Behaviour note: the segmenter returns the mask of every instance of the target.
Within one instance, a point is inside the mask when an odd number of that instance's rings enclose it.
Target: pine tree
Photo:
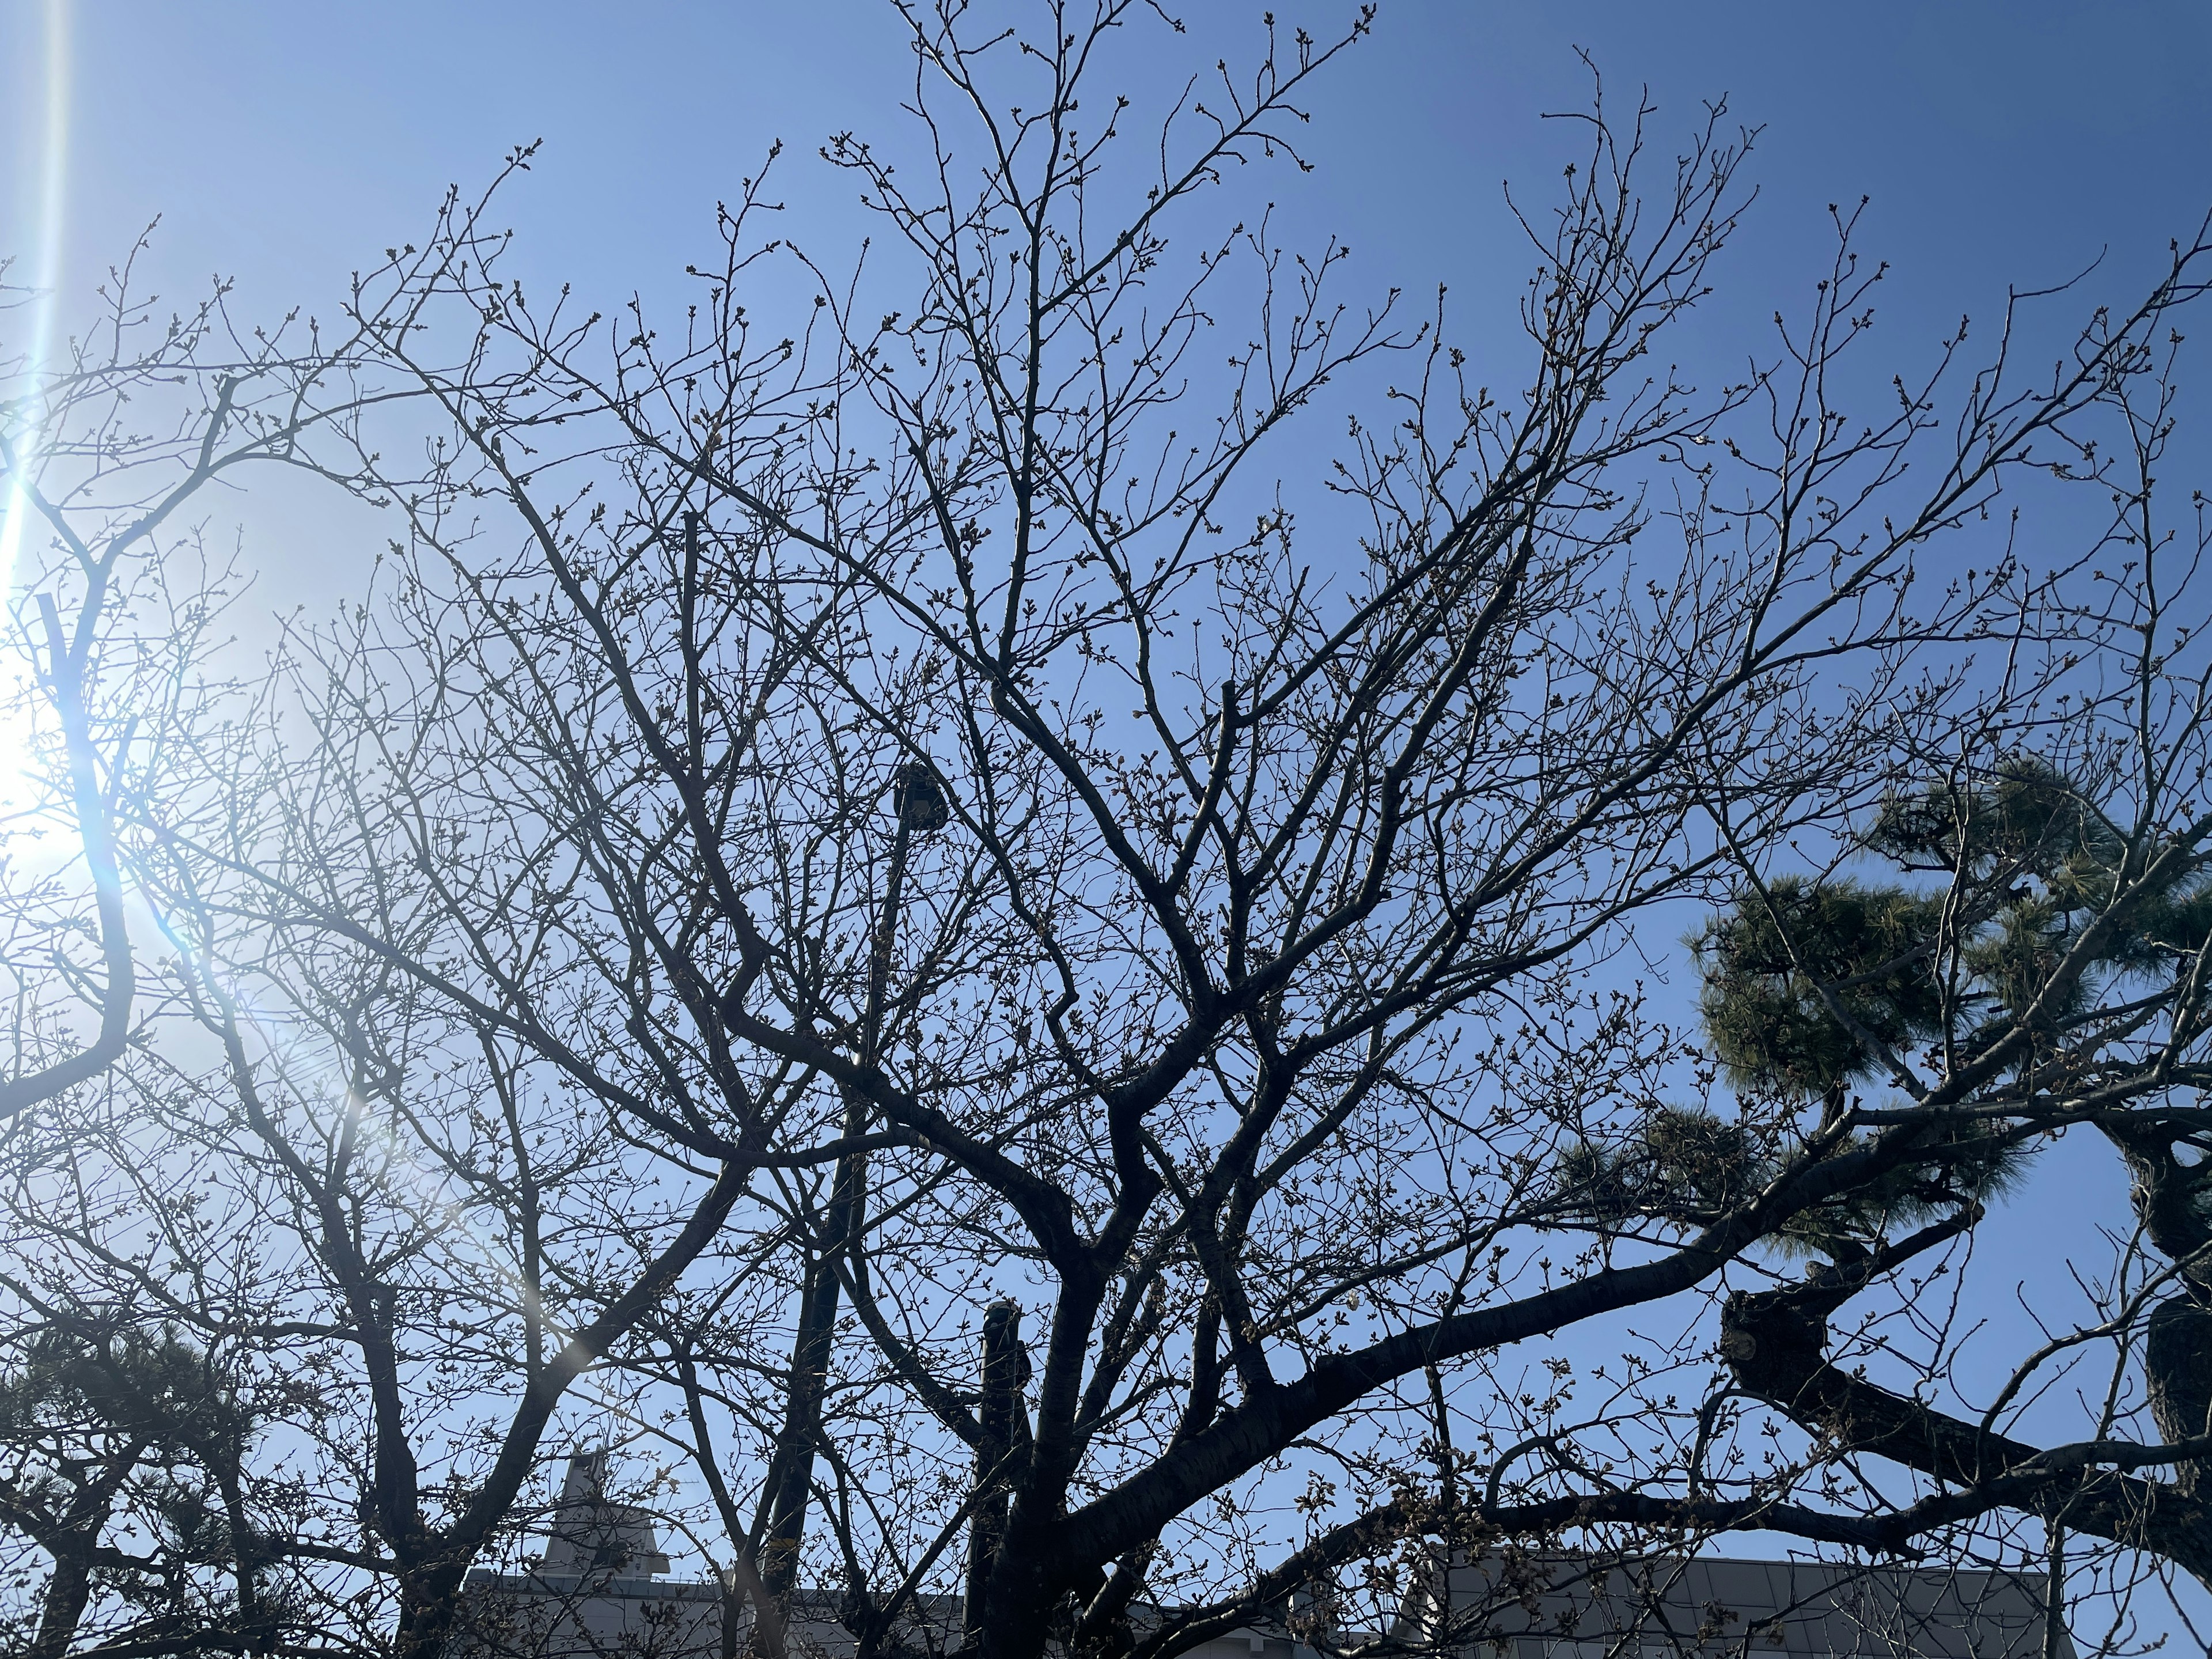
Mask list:
[[[48,1327],[27,1340],[15,1367],[0,1378],[0,1523],[27,1538],[54,1562],[40,1607],[39,1628],[24,1651],[38,1659],[66,1652],[102,1585],[142,1610],[147,1627],[158,1631],[191,1615],[175,1599],[193,1569],[236,1569],[240,1628],[255,1618],[252,1551],[243,1526],[238,1483],[249,1434],[246,1415],[206,1355],[170,1331],[99,1331]],[[122,1568],[106,1536],[122,1511],[135,1505],[152,1525],[158,1547],[136,1574]]]
[[[1739,1200],[1771,1175],[1815,1103],[1824,1122],[1843,1109],[1852,1091],[1894,1084],[1893,1066],[1917,1066],[1923,1074],[1971,1065],[2024,1024],[2031,1037],[2004,1069],[2008,1079],[2060,1074],[2086,1033],[2160,1000],[2212,931],[2212,880],[2201,854],[2160,858],[2111,817],[2091,789],[2042,760],[2014,756],[1967,787],[1947,781],[1892,795],[1863,838],[1863,854],[1889,866],[1885,878],[1783,877],[1747,887],[1694,936],[1705,1037],[1742,1103],[1740,1121],[1674,1108],[1649,1115],[1627,1152],[1589,1155],[1567,1175],[1593,1203],[1692,1222]],[[2170,1443],[2212,1433],[2212,1160],[2179,1158],[2170,1134],[2108,1127],[2130,1165],[2134,1200],[2148,1239],[2169,1259],[2173,1287],[2147,1318],[2142,1358],[2153,1420]],[[1838,1260],[1868,1251],[1893,1226],[1920,1224],[1984,1200],[2016,1179],[2032,1148],[1991,1116],[1923,1132],[1925,1156],[1796,1221],[1794,1237]],[[2173,1481],[2193,1492],[2202,1465],[2182,1462]]]
[[[2129,863],[2130,841],[2085,787],[2044,761],[2012,756],[1965,787],[1947,780],[1892,794],[1860,840],[1863,860],[1887,866],[1878,876],[1782,876],[1746,884],[1692,936],[1706,1044],[1738,1097],[1737,1117],[1670,1105],[1645,1113],[1623,1146],[1581,1146],[1561,1170],[1565,1193],[1587,1212],[1617,1218],[1640,1213],[1687,1224],[1708,1222],[1770,1181],[1813,1126],[1832,1122],[1857,1092],[1897,1084],[1896,1070],[1966,1066],[2025,1021],[2033,1038],[2005,1068],[2015,1079],[2063,1056],[2072,1033],[2094,1019],[2105,994],[2128,981],[2167,979],[2212,928],[2212,889],[2202,859]],[[1784,1239],[1831,1255],[1861,1254],[1895,1227],[1919,1225],[1989,1198],[2018,1179],[2032,1148],[1994,1119],[1966,1118],[1922,1131],[1923,1155],[1797,1218]],[[2184,1289],[2152,1331],[2154,1354],[2212,1346],[2180,1335],[2180,1304],[2212,1296],[2212,1270],[2185,1264],[2212,1236],[2212,1167],[2152,1163],[2147,1148],[2136,1155],[2139,1204],[2155,1190],[2172,1213],[2151,1231],[2179,1263]],[[2205,1433],[2210,1399],[2160,1417],[2168,1435]],[[2063,970],[2094,925],[2087,970]],[[1865,1145],[1852,1137],[1829,1154],[1839,1158]],[[2173,1377],[2153,1394],[2178,1400]]]

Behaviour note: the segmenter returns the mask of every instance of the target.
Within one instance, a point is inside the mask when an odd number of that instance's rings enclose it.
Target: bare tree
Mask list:
[[[137,981],[115,848],[114,802],[139,756],[159,749],[152,717],[177,701],[170,683],[204,648],[234,573],[206,557],[188,514],[210,486],[263,461],[298,458],[300,440],[319,422],[351,408],[343,386],[349,349],[289,319],[276,331],[245,329],[229,315],[226,287],[167,318],[133,280],[144,240],[98,290],[95,314],[51,364],[19,355],[4,362],[8,400],[0,408],[0,501],[10,578],[22,584],[14,606],[26,675],[9,687],[18,741],[46,738],[53,799],[11,803],[23,822],[58,819],[69,835],[70,855],[19,859],[27,879],[10,885],[7,913],[8,966],[17,990],[9,1073],[0,1085],[0,1117],[9,1118],[100,1076],[125,1054],[137,1012]],[[167,607],[168,628],[141,631],[116,624],[134,603]],[[52,298],[5,289],[9,311],[22,315]],[[81,883],[40,880],[70,860],[82,872]],[[64,1018],[50,986],[62,987],[74,1018]]]
[[[202,1449],[198,1468],[225,1480],[236,1594],[201,1601],[190,1643],[262,1652],[295,1641],[439,1651],[465,1570],[539,1475],[540,1441],[572,1387],[712,1246],[721,1273],[774,1253],[787,1224],[772,1213],[750,1244],[729,1224],[805,1087],[768,1077],[760,1099],[711,1046],[695,1083],[717,1091],[708,1108],[666,1096],[674,1073],[635,1072],[636,1031],[665,986],[594,977],[587,898],[565,929],[546,897],[590,872],[521,861],[469,890],[438,790],[464,782],[438,722],[453,707],[434,686],[414,716],[430,750],[389,753],[400,682],[343,678],[386,616],[356,607],[348,633],[276,636],[268,674],[240,681],[219,638],[235,574],[200,556],[197,525],[173,523],[201,487],[256,459],[329,470],[301,441],[418,393],[366,386],[360,342],[411,327],[405,288],[338,343],[232,329],[217,298],[167,325],[117,278],[104,327],[56,372],[27,366],[8,477],[18,512],[33,514],[27,719],[54,718],[52,788],[25,803],[24,823],[60,822],[71,854],[28,857],[9,895],[17,991],[7,1208],[13,1222],[7,1336],[27,1394],[79,1400],[81,1370],[100,1356],[195,1344],[263,1406],[245,1417],[267,1441],[259,1482]],[[137,1564],[113,1547],[132,1475],[157,1445],[133,1420],[82,1433],[122,1439],[65,1515],[27,1501],[8,1516],[53,1566],[42,1595],[56,1652],[100,1590],[90,1624],[118,1654],[176,1640],[177,1599],[134,1618],[137,1580],[200,1584],[206,1540],[172,1531]],[[569,832],[578,804],[541,800],[551,819],[513,826],[542,848]],[[27,1406],[18,1444],[52,1464],[52,1425]],[[846,1148],[833,1139],[794,1158],[833,1163]],[[496,750],[514,737],[479,726],[471,739]],[[331,475],[374,496],[373,476]],[[548,886],[509,888],[519,866]]]
[[[24,1651],[56,1654],[89,1644],[118,1654],[203,1646],[266,1651],[279,1632],[269,1535],[298,1514],[297,1494],[252,1455],[269,1418],[313,1419],[313,1383],[281,1376],[284,1326],[257,1322],[262,1263],[249,1244],[255,1212],[229,1209],[180,1162],[165,1084],[180,1057],[156,1061],[181,1006],[145,951],[159,939],[123,874],[118,826],[178,785],[176,744],[211,692],[205,677],[244,583],[239,568],[209,549],[207,499],[260,464],[301,461],[300,444],[321,422],[356,411],[349,342],[291,317],[270,330],[240,324],[224,285],[178,312],[143,290],[143,238],[52,361],[9,358],[0,418],[0,542],[11,565],[14,664],[1,706],[20,768],[10,774],[7,878],[0,890],[10,1017],[9,1059],[0,1091],[0,1207],[7,1238],[0,1358],[6,1381],[7,1528],[48,1568],[21,1624]],[[18,317],[56,296],[9,294]]]
[[[1114,53],[1174,43],[1152,8],[1048,5],[1034,36],[970,37],[963,8],[910,4],[921,164],[846,134],[823,149],[893,234],[850,276],[770,236],[765,178],[746,181],[678,329],[526,294],[485,202],[463,203],[354,288],[344,371],[293,458],[392,513],[401,528],[357,605],[287,635],[266,681],[204,689],[166,720],[164,771],[112,794],[117,863],[159,923],[165,1004],[200,1036],[94,1053],[161,1133],[285,1240],[249,1327],[164,1290],[155,1304],[200,1340],[288,1344],[322,1381],[307,1438],[323,1508],[283,1547],[390,1595],[395,1652],[440,1650],[469,1564],[514,1537],[562,1410],[597,1410],[690,1459],[757,1649],[784,1650],[814,1574],[863,1654],[912,1644],[920,1595],[963,1586],[963,1652],[1172,1654],[1282,1606],[1317,1646],[1390,1613],[1439,1559],[1571,1542],[1632,1553],[1754,1528],[1863,1555],[2035,1550],[2063,1593],[2069,1535],[2203,1571],[2191,1464],[2211,1445],[2194,1379],[2202,1045],[2201,664],[2150,488],[2169,422],[2163,337],[2200,283],[2201,235],[2134,309],[2098,313],[2051,374],[2024,379],[2008,326],[1978,374],[1959,339],[1869,420],[1846,412],[1876,283],[1838,215],[1837,257],[1769,363],[1703,390],[1663,355],[1738,222],[1747,143],[1717,108],[1671,160],[1601,104],[1554,208],[1522,215],[1533,268],[1514,344],[1455,344],[1449,313],[1339,303],[1346,252],[1285,252],[1262,214],[1234,220],[1239,169],[1302,159],[1308,86],[1360,37],[1281,39],[1146,119],[1111,94]],[[1957,1334],[1865,1336],[1896,1388],[1823,1351],[1846,1304],[1911,1308],[1929,1255],[1969,1237],[2031,1151],[2092,1125],[2131,1160],[2145,1218],[2101,1316],[2033,1357],[1978,1424],[1926,1403]],[[2000,492],[2058,468],[2118,495],[2114,531],[2087,552],[2052,553]],[[2007,1415],[2094,1344],[2112,1355],[2106,1408],[2082,1439],[2032,1446]],[[1699,915],[1704,1031],[1643,995],[1637,971]],[[1617,1374],[1564,1349],[1662,1306],[1690,1346],[1641,1340]],[[2129,1439],[2144,1379],[2160,1438]],[[1477,1613],[1396,1641],[1459,1643]]]

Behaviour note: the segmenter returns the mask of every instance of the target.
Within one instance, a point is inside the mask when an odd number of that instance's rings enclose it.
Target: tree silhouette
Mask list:
[[[168,1330],[103,1332],[51,1327],[29,1339],[0,1382],[0,1522],[51,1558],[35,1632],[21,1651],[37,1659],[55,1659],[70,1650],[98,1585],[105,1582],[138,1617],[103,1634],[107,1643],[143,1641],[188,1629],[207,1633],[209,1608],[191,1594],[196,1570],[228,1570],[234,1597],[220,1616],[239,1645],[252,1646],[262,1621],[254,1532],[244,1512],[241,1478],[252,1425],[205,1354]],[[137,1511],[152,1552],[137,1555],[117,1547],[111,1528],[125,1509]]]

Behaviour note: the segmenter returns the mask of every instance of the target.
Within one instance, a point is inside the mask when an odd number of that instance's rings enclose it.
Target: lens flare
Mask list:
[[[30,119],[20,135],[18,201],[25,204],[25,216],[8,229],[13,246],[0,249],[0,256],[28,254],[27,273],[20,264],[10,272],[29,289],[23,307],[0,322],[27,328],[28,336],[7,342],[0,356],[14,359],[16,409],[0,428],[0,602],[19,616],[18,559],[33,511],[24,485],[23,469],[33,467],[44,440],[40,384],[47,371],[56,324],[61,274],[69,125],[70,73],[68,0],[45,0],[39,17],[43,40],[35,72],[41,85],[21,102]],[[0,779],[21,776],[27,766],[38,726],[37,698],[19,632],[0,669]]]
[[[34,138],[23,153],[33,176],[27,180],[26,196],[35,204],[32,240],[27,347],[23,362],[27,409],[37,421],[36,386],[46,370],[52,343],[61,272],[70,112],[69,0],[46,0],[41,12],[43,31],[41,116]],[[11,467],[0,510],[0,585],[12,592],[28,506],[19,472]],[[41,435],[35,425],[13,434],[15,456],[22,465],[35,453]]]

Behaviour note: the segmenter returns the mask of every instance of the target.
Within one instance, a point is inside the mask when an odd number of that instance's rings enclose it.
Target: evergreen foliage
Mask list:
[[[170,1329],[88,1329],[46,1327],[22,1343],[14,1367],[0,1376],[0,1528],[20,1536],[54,1562],[28,1652],[43,1659],[76,1642],[96,1589],[109,1592],[156,1631],[204,1622],[211,1608],[189,1580],[205,1569],[203,1593],[228,1575],[248,1579],[257,1570],[255,1541],[244,1527],[238,1494],[252,1431],[249,1417],[210,1357]],[[121,1520],[125,1535],[152,1536],[159,1548],[143,1559],[106,1547],[112,1528]],[[246,1628],[252,1612],[242,1595],[219,1614]]]
[[[1641,1214],[1687,1225],[1713,1220],[1778,1174],[1806,1108],[1839,1112],[1850,1090],[1878,1088],[1915,1062],[1917,1048],[1948,1042],[1956,1060],[1970,1060],[2025,1020],[2039,1038],[2019,1064],[2025,1067],[2101,1007],[2100,995],[2124,977],[2156,980],[2200,947],[2212,930],[2212,884],[2203,857],[2172,859],[2155,876],[2127,867],[2130,842],[2084,785],[2036,757],[2009,756],[1969,787],[1942,781],[1891,795],[1861,839],[1863,852],[1892,866],[1893,879],[1788,875],[1747,885],[1691,939],[1701,978],[1699,1009],[1710,1048],[1747,1109],[1735,1121],[1700,1109],[1666,1106],[1647,1112],[1620,1146],[1580,1145],[1562,1159],[1562,1188],[1575,1209],[1605,1222]],[[2002,1192],[2023,1174],[2028,1147],[1979,1120],[1963,1120],[1948,1128],[1920,1130],[1924,1153],[1837,1203],[1802,1214],[1775,1243],[1845,1254],[1900,1225],[1918,1225]],[[2100,927],[2086,967],[2073,959],[2093,925]],[[1835,1157],[1864,1148],[1864,1135],[1840,1142]]]

